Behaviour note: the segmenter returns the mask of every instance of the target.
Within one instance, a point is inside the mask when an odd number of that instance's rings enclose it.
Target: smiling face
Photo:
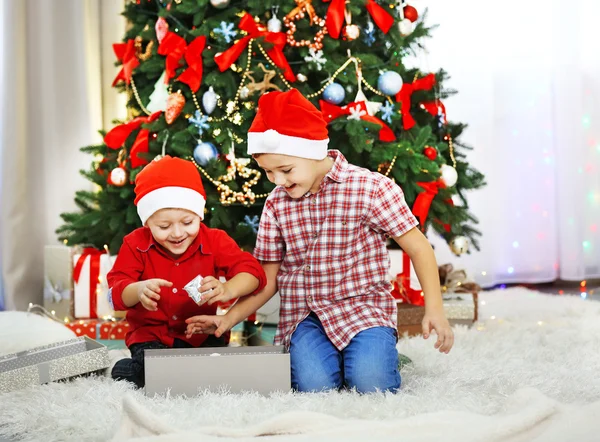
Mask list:
[[[300,198],[309,192],[316,193],[319,189],[320,183],[331,167],[333,163],[332,159],[328,157],[323,160],[314,160],[278,154],[262,154],[255,155],[255,159],[260,167],[264,170],[269,180],[275,184],[284,188],[290,197],[295,198]]]
[[[152,215],[146,222],[147,227],[150,228],[152,234],[156,242],[168,252],[172,257],[179,257],[187,250],[199,233],[200,223],[200,217],[196,214],[190,211],[183,209],[168,208],[159,210]]]

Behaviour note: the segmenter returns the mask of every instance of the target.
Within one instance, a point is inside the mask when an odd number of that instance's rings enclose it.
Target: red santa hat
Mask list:
[[[202,221],[204,217],[204,211],[206,199],[206,194],[198,171],[192,162],[178,158],[166,156],[159,160],[153,161],[146,166],[137,175],[135,181],[135,189],[136,197],[134,201],[143,225],[145,225],[148,218],[160,209],[171,208],[186,209],[198,215]]]
[[[327,124],[319,110],[295,88],[285,92],[275,91],[262,95],[258,102],[258,110],[248,133],[248,155],[263,153],[280,154],[318,160],[326,158],[329,139],[327,129]]]

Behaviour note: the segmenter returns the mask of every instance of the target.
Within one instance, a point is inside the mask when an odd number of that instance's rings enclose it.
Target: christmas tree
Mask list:
[[[95,191],[78,191],[75,198],[80,212],[61,214],[65,224],[56,231],[67,244],[91,245],[117,252],[125,235],[141,225],[133,201],[135,176],[147,162],[166,154],[194,160],[204,180],[207,193],[205,224],[226,230],[243,248],[252,248],[264,200],[273,187],[246,154],[246,136],[260,96],[270,91],[297,88],[321,110],[329,125],[330,148],[339,149],[351,163],[385,174],[401,185],[407,201],[424,228],[430,226],[444,237],[457,255],[467,250],[469,240],[477,247],[476,219],[470,214],[464,192],[484,186],[484,177],[464,160],[466,147],[457,140],[466,126],[448,121],[443,101],[452,93],[441,86],[448,76],[444,71],[432,73],[405,66],[403,59],[420,51],[431,30],[414,7],[402,1],[395,4],[373,0],[334,0],[327,2],[304,0],[139,0],[127,2],[123,13],[129,24],[123,42],[113,45],[121,69],[112,84],[128,95],[128,119],[103,134],[105,143],[81,149],[95,156],[90,169],[81,172],[97,186]]]

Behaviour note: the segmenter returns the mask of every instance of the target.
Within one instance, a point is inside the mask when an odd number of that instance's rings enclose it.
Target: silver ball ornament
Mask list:
[[[403,85],[403,81],[401,75],[394,71],[386,71],[381,74],[378,79],[378,89],[384,94],[389,96],[393,96],[397,94],[401,89]]]
[[[449,244],[450,248],[455,255],[459,256],[463,254],[468,252],[469,248],[469,241],[467,237],[461,236],[456,236],[451,240]]]
[[[332,104],[338,105],[344,101],[345,95],[345,91],[343,87],[338,83],[333,83],[328,85],[323,92],[323,96],[326,101]]]
[[[353,24],[349,25],[347,25],[344,29],[344,35],[348,40],[352,41],[357,39],[360,35],[360,29],[357,25]]]
[[[223,9],[225,8],[229,5],[230,1],[231,0],[210,0],[210,4],[217,9]]]
[[[408,19],[403,19],[398,23],[398,27],[399,31],[402,36],[406,36],[410,35],[413,31],[414,30],[414,26],[413,22]]]
[[[194,159],[199,165],[204,166],[211,160],[215,159],[218,155],[218,151],[212,143],[208,142],[199,142],[199,143],[194,150],[193,155]]]
[[[458,175],[455,168],[446,164],[445,164],[440,167],[440,171],[441,179],[446,187],[451,187],[455,185],[458,179]]]
[[[126,170],[122,167],[119,166],[114,169],[110,172],[110,180],[113,186],[121,187],[125,185],[127,180],[127,174]]]

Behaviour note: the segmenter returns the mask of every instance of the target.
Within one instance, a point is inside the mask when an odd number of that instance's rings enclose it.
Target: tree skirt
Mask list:
[[[433,351],[433,339],[426,341],[419,337],[401,340],[397,348],[415,362],[402,370],[403,387],[400,394],[359,395],[354,393],[278,394],[266,398],[253,394],[236,395],[204,392],[193,398],[149,398],[123,384],[104,378],[86,378],[67,383],[46,385],[0,395],[0,435],[17,440],[62,441],[150,440],[155,441],[219,441],[261,439],[295,441],[326,440],[330,441],[401,440],[406,442],[442,439],[446,441],[593,441],[600,432],[600,377],[600,303],[569,296],[550,296],[520,288],[481,293],[481,322],[479,326],[455,328],[456,343],[449,356]]]

